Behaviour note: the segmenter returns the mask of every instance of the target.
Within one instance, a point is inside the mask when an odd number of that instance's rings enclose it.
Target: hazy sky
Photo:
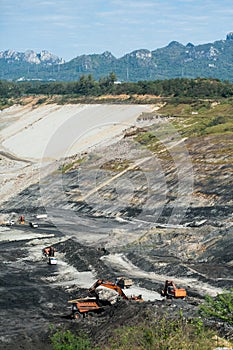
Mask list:
[[[227,33],[233,31],[233,0],[93,0],[0,0],[0,52],[10,49],[22,52],[31,49],[37,52],[47,50],[56,55],[63,58],[67,61],[82,54],[101,53],[109,50],[117,59],[125,54],[138,49],[154,50],[168,45],[172,41],[177,41],[185,45],[190,42],[196,45],[225,39]]]

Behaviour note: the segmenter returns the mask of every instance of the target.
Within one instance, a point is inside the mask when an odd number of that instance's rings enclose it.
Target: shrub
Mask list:
[[[204,328],[203,323],[194,321],[189,322],[182,317],[174,319],[167,319],[165,317],[159,320],[155,318],[153,322],[148,323],[148,322],[133,326],[121,327],[116,331],[114,336],[110,339],[109,344],[105,349],[118,350],[178,350],[212,350],[214,345],[213,336],[213,332]]]
[[[93,348],[90,341],[87,337],[86,335],[81,335],[78,336],[74,334],[69,330],[63,331],[57,330],[51,337],[51,341],[53,346],[53,350],[101,350],[98,348]]]
[[[216,318],[224,321],[228,323],[229,324],[233,325],[233,288],[231,288],[229,292],[225,292],[217,295],[215,298],[211,297],[208,294],[205,298],[205,302],[200,306],[200,314],[205,317],[210,318]]]

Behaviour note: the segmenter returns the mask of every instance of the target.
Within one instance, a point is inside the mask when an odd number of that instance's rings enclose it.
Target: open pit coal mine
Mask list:
[[[146,189],[145,171],[132,170],[116,188],[113,182],[117,178],[112,173],[111,164],[105,162],[105,169],[97,163],[98,175],[90,160],[91,168],[86,167],[81,173],[82,179],[80,189],[80,169],[72,169],[62,175],[63,196],[59,197],[59,187],[55,175],[49,175],[41,182],[30,186],[11,198],[1,206],[1,216],[14,221],[11,225],[0,225],[0,279],[1,283],[0,316],[0,349],[10,350],[17,349],[53,349],[49,338],[55,329],[67,329],[88,334],[95,344],[105,344],[116,328],[125,325],[131,325],[144,320],[149,311],[156,319],[163,315],[179,315],[180,308],[185,318],[197,317],[198,308],[206,294],[214,296],[233,287],[233,242],[231,189],[219,181],[220,200],[215,202],[206,195],[184,207],[176,207],[176,217],[180,215],[179,224],[168,222],[173,209],[171,197],[164,205],[162,197]],[[89,289],[98,278],[114,282],[119,275],[133,280],[133,285],[124,291],[129,295],[142,295],[144,302],[139,303],[129,300],[119,300],[99,314],[81,319],[71,319],[71,305],[67,302],[73,299],[86,297]],[[167,299],[162,297],[160,293],[167,279],[172,280],[179,286],[186,289],[188,296],[184,299]],[[206,319],[206,323],[228,339],[233,339],[233,328],[218,321],[211,323]],[[51,245],[55,247],[57,264],[50,265],[47,258],[42,254],[43,248]],[[204,190],[204,185],[197,181],[195,186]],[[96,191],[92,192],[93,178],[97,179],[95,185]],[[168,172],[170,186],[176,186]],[[18,221],[21,215],[25,217],[24,225]],[[153,180],[157,183],[160,179],[154,173]],[[33,227],[30,223],[36,222],[39,227]],[[114,177],[111,185],[108,179]],[[136,187],[132,193],[132,183]],[[84,187],[83,196],[79,193]],[[151,171],[148,165],[147,174]],[[150,189],[154,188],[150,181]]]

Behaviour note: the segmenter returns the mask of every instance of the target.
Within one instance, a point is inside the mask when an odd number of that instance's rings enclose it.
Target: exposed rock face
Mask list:
[[[4,59],[10,62],[11,61],[24,61],[29,63],[40,64],[45,64],[49,65],[54,64],[61,64],[65,62],[64,60],[56,56],[45,50],[44,50],[39,53],[37,53],[32,50],[28,50],[24,53],[20,52],[17,52],[13,50],[9,50],[1,52],[0,53],[0,59]]]

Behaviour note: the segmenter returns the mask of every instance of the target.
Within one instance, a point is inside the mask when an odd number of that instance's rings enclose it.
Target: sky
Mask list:
[[[0,51],[11,50],[22,52],[33,50],[38,53],[46,50],[68,61],[83,54],[100,54],[106,51],[110,52],[117,58],[138,49],[147,49],[151,51],[167,46],[171,41],[177,41],[185,46],[189,42],[197,45],[212,42],[219,40],[225,40],[227,33],[233,31],[233,5],[232,0],[108,0],[0,0]]]

